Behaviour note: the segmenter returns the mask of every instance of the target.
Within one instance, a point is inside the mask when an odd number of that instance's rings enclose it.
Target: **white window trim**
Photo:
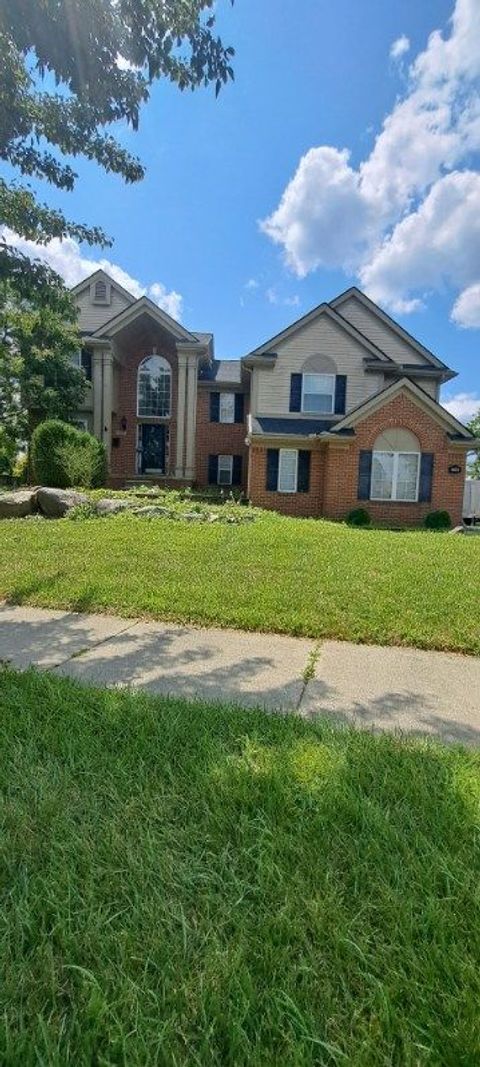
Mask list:
[[[217,484],[220,486],[232,485],[233,477],[233,455],[218,455],[217,470]],[[228,469],[229,475],[229,481],[220,481],[220,475],[221,463],[222,459],[224,461],[229,460],[228,464],[224,463],[222,466],[224,471]]]
[[[80,430],[82,432],[89,432],[88,419],[85,417],[76,417],[72,422],[76,429]]]
[[[149,359],[158,354],[152,352],[151,355],[145,357],[138,366],[137,371],[137,403],[136,408],[137,418],[141,418],[147,420],[152,419],[156,420],[165,419],[170,419],[172,412],[172,372],[169,362],[163,357],[158,357],[164,360],[168,367],[169,383],[168,413],[163,415],[155,415],[140,412],[140,377],[142,373],[147,374],[147,370],[142,372],[142,365]]]
[[[375,456],[385,456],[383,455],[393,456],[392,487],[392,494],[389,498],[370,495],[370,500],[386,503],[392,502],[407,503],[414,503],[418,502],[420,477],[421,459],[421,453],[416,451],[408,451],[396,452],[381,450],[374,450],[372,453],[372,461]],[[407,455],[413,455],[417,457],[417,472],[415,493],[415,497],[406,499],[397,497],[398,468],[399,456],[404,456]],[[372,484],[373,482],[373,472],[372,474]]]
[[[314,414],[318,416],[325,415],[334,414],[335,404],[336,374],[311,372],[305,371],[302,375],[301,413]],[[313,378],[327,378],[331,380],[333,385],[331,400],[331,410],[323,412],[313,411],[309,408],[305,408],[304,401],[304,385],[306,376]]]
[[[297,449],[279,449],[279,461],[278,470],[277,491],[280,493],[289,494],[293,494],[297,492],[298,480],[298,456],[299,454]],[[282,461],[285,454],[291,454],[295,454],[296,459],[295,462],[295,483],[293,488],[281,488]]]
[[[219,422],[223,424],[233,424],[235,421],[235,393],[231,392],[226,392],[224,393],[220,392],[219,407]],[[222,400],[227,397],[233,399],[233,405],[231,413],[232,417],[226,418],[222,416]]]

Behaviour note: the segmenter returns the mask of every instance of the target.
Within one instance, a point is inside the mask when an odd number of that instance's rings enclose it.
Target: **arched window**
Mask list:
[[[157,355],[152,355],[145,358],[140,364],[138,370],[137,395],[137,415],[145,417],[165,417],[170,415],[171,403],[171,368],[166,359]]]
[[[414,434],[404,428],[393,428],[384,432],[376,439],[373,450],[372,463],[371,499],[416,502],[418,497],[421,449],[418,441]]]

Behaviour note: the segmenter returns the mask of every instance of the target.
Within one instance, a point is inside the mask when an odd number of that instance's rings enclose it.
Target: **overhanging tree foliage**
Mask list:
[[[18,173],[20,180],[0,177],[0,224],[29,240],[45,245],[50,239],[70,237],[92,244],[111,244],[101,228],[67,219],[62,211],[41,203],[27,179],[42,179],[61,190],[73,190],[77,176],[72,165],[76,156],[84,156],[129,182],[139,181],[145,172],[141,164],[112,136],[111,125],[123,119],[136,130],[142,105],[148,100],[153,82],[164,77],[183,91],[214,83],[216,92],[233,76],[231,60],[234,53],[214,34],[213,0],[0,0],[0,157]],[[79,344],[73,305],[61,279],[49,267],[14,250],[0,229],[0,421],[9,437],[28,436],[36,422],[45,416],[66,417],[78,404],[84,385],[83,376],[71,366],[70,355]]]
[[[233,75],[231,64],[234,49],[224,46],[214,32],[213,0],[19,0],[2,0],[0,7],[0,157],[17,169],[22,176],[45,179],[59,189],[72,190],[77,177],[70,162],[64,158],[82,155],[99,163],[106,170],[120,175],[129,183],[143,178],[143,166],[111,135],[110,126],[121,119],[137,129],[141,105],[148,99],[152,83],[163,76],[182,90],[215,83],[216,93]],[[54,237],[69,236],[92,243],[109,243],[101,229],[67,220],[62,213],[41,204],[30,188],[0,179],[0,220],[24,237],[43,243]],[[4,259],[10,255],[5,244],[0,253]]]

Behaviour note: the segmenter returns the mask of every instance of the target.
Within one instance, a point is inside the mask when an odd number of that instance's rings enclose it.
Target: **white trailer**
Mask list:
[[[463,521],[470,526],[480,522],[480,479],[467,479],[465,485],[463,509]]]

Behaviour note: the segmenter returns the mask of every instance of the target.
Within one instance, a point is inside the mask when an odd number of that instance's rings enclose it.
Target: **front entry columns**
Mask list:
[[[197,360],[196,355],[189,355],[187,363],[187,401],[186,424],[186,452],[185,475],[186,479],[190,481],[194,479],[195,475],[195,448],[196,426],[197,379]]]
[[[106,445],[108,461],[110,457],[112,432],[113,386],[113,354],[110,349],[94,348],[93,352],[92,369],[93,403],[93,431],[95,436]]]
[[[177,406],[177,427],[176,450],[176,458],[175,477],[182,480],[184,476],[184,450],[185,428],[186,390],[186,378],[187,356],[179,351],[178,356],[178,383]]]
[[[177,425],[176,459],[175,478],[191,481],[195,478],[195,451],[197,388],[198,358],[205,353],[205,346],[188,342],[177,342],[178,374]]]
[[[110,458],[112,435],[112,419],[113,397],[113,355],[111,351],[105,351],[103,357],[103,411],[102,434],[102,439],[106,448],[108,465],[110,462]]]

